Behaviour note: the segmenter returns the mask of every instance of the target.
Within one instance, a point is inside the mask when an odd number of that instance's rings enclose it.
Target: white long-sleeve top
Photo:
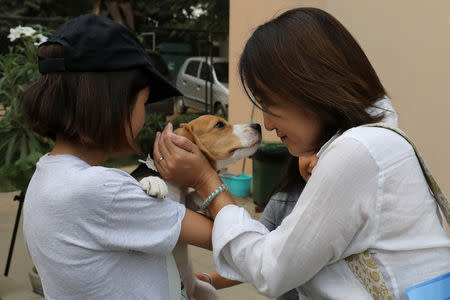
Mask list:
[[[259,222],[253,219],[244,209],[234,205],[225,206],[216,217],[213,229],[213,249],[215,262],[219,273],[224,277],[250,283],[262,293],[270,297],[275,297],[293,288],[298,288],[301,299],[372,299],[364,287],[350,270],[344,258],[369,248],[395,299],[407,300],[405,289],[450,271],[450,240],[442,225],[435,200],[431,194],[411,145],[399,135],[389,130],[381,128],[356,127],[337,135],[321,148],[318,162],[293,211],[276,230],[270,232]],[[384,120],[395,125],[396,119],[395,113]]]

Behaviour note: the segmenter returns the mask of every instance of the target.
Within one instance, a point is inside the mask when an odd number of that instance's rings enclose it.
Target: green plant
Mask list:
[[[47,139],[43,138],[27,128],[24,124],[21,112],[20,101],[20,96],[27,86],[39,77],[37,62],[36,48],[38,43],[46,40],[45,36],[29,27],[19,27],[10,30],[9,40],[16,42],[9,49],[8,53],[0,55],[0,147],[0,181],[5,185],[11,186],[18,190],[25,192],[32,175],[34,171],[37,160],[44,154],[50,150],[52,142]]]
[[[164,128],[166,124],[165,116],[163,113],[153,112],[149,112],[147,109],[146,116],[146,120],[144,125],[138,136],[138,143],[142,152],[145,156],[148,154],[153,152],[153,146],[156,136],[156,132],[160,131],[161,132]]]

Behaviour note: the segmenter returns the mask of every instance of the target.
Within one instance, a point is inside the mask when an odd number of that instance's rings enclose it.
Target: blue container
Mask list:
[[[407,295],[409,300],[427,300],[431,299],[442,300],[450,299],[450,272],[448,273],[430,280],[412,287],[406,289],[405,291]]]
[[[234,196],[243,197],[247,197],[251,194],[250,193],[252,178],[254,176],[243,174],[239,175],[232,173],[227,173],[229,172],[220,174],[221,177],[224,183],[228,184],[230,193]]]

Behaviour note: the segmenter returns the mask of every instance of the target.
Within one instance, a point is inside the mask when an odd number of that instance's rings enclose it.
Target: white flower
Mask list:
[[[21,32],[23,35],[31,37],[36,31],[33,28],[29,27],[23,27],[19,26],[21,30]]]
[[[10,40],[11,42],[15,40],[20,38],[20,34],[21,34],[17,28],[10,28],[10,32],[8,36],[7,36]]]
[[[23,27],[19,25],[20,26],[18,26],[14,28],[10,28],[10,32],[8,36],[7,36],[10,40],[11,41],[16,41],[14,40],[19,39],[22,37],[30,37],[33,39],[34,45],[39,45],[44,42],[46,42],[48,38],[40,33],[39,33],[34,29],[31,27]]]
[[[34,35],[33,37],[34,41],[34,45],[38,46],[39,45],[42,43],[46,42],[48,39],[47,37],[39,33],[39,34]]]

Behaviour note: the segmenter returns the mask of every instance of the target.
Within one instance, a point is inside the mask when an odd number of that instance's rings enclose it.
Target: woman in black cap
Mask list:
[[[156,199],[148,196],[140,187],[136,180],[121,170],[102,166],[106,157],[125,154],[138,148],[134,140],[145,121],[145,104],[178,95],[178,91],[153,69],[141,45],[132,32],[122,25],[98,15],[86,15],[74,19],[59,27],[50,39],[38,48],[40,78],[25,91],[22,98],[24,120],[28,126],[41,135],[55,140],[54,149],[40,159],[26,193],[24,212],[24,235],[29,252],[41,278],[46,299],[180,299],[180,284],[173,287],[179,277],[168,280],[174,263],[171,252],[178,240],[211,250],[211,221],[169,199]]]

